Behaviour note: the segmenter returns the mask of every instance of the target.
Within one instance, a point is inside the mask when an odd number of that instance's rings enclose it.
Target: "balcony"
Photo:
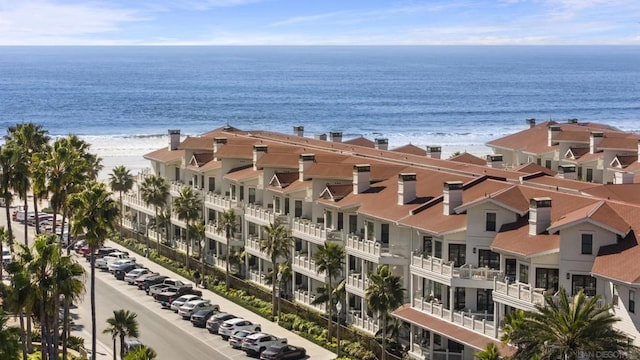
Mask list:
[[[368,277],[364,276],[364,279],[362,275],[363,274],[355,273],[346,277],[345,281],[346,291],[360,296],[365,298],[365,292],[369,285],[369,281]]]
[[[186,222],[183,220],[179,218],[177,214],[172,212],[171,215],[171,222],[175,225],[184,228],[186,228]]]
[[[293,271],[309,276],[319,281],[326,283],[328,280],[327,276],[325,272],[319,272],[316,264],[314,260],[307,255],[295,255],[292,259],[292,267]]]
[[[179,194],[182,190],[185,187],[189,186],[180,181],[179,181],[174,180],[169,182],[169,188],[171,195],[175,196],[179,196]]]
[[[270,290],[272,289],[272,285],[268,284],[266,280],[267,275],[256,270],[250,270],[249,273],[249,280],[257,284]]]
[[[401,265],[408,265],[408,259],[391,253],[390,254],[388,245],[384,245],[378,241],[362,239],[359,235],[349,235],[346,240],[346,244],[345,248],[347,253],[378,264]]]
[[[498,338],[499,333],[497,328],[495,326],[492,317],[485,314],[469,314],[465,312],[454,311],[444,308],[444,305],[435,301],[426,301],[421,298],[414,298],[413,300],[412,307],[437,318],[450,322],[465,328],[490,337]]]
[[[211,192],[207,192],[203,195],[205,207],[211,208],[218,211],[223,212],[227,211],[231,209],[233,205],[231,201],[224,196]]]
[[[504,278],[503,271],[491,269],[485,267],[477,268],[468,264],[458,267],[454,267],[452,262],[429,256],[424,256],[420,253],[414,252],[411,258],[411,271],[415,274],[445,284],[449,286],[493,289],[493,278]]]
[[[275,213],[271,209],[265,208],[261,206],[253,204],[248,204],[245,209],[245,219],[256,224],[267,225],[275,223],[276,217]]]
[[[122,197],[123,204],[128,206],[138,211],[141,211],[150,215],[155,213],[155,208],[149,205],[141,199],[139,199],[136,195],[128,194],[124,193]],[[119,195],[115,193],[115,198],[119,203]]]
[[[214,240],[220,243],[227,245],[226,235],[224,231],[218,233],[218,229],[213,222],[206,225],[205,230],[205,235],[209,238]],[[230,240],[230,246],[242,247],[244,246],[244,242],[242,238],[242,234],[236,232]]]
[[[299,303],[316,310],[322,313],[326,313],[326,304],[319,304],[315,305],[311,303],[315,300],[316,294],[309,294],[309,291],[305,290],[294,290],[294,300]]]
[[[259,257],[263,259],[270,260],[267,256],[267,254],[262,251],[260,247],[261,241],[256,235],[249,235],[245,243],[245,251],[250,254]]]
[[[375,334],[379,330],[379,326],[377,322],[373,319],[368,317],[364,318],[362,316],[360,313],[352,313],[347,315],[347,320],[349,324],[360,329],[365,331],[371,334]]]

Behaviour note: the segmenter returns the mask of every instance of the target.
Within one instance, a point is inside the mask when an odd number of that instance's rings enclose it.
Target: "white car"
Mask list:
[[[109,271],[113,273],[114,272],[123,268],[127,265],[136,263],[136,259],[122,259],[109,263],[108,268]]]
[[[146,274],[150,272],[150,270],[145,268],[137,268],[139,269],[134,269],[129,272],[125,275],[124,279],[127,283],[131,285],[135,284],[135,279],[140,276]]]
[[[2,264],[6,265],[7,264],[11,262],[12,260],[11,254],[9,249],[5,248],[3,248],[2,255]]]
[[[261,331],[261,324],[256,324],[248,320],[240,318],[235,318],[226,321],[221,324],[217,333],[221,335],[223,340],[227,340],[236,332],[240,330],[248,330],[257,332]]]
[[[242,343],[242,348],[247,354],[260,355],[264,351],[270,347],[276,345],[287,345],[287,338],[279,338],[275,336],[263,333],[258,333],[247,336]]]
[[[172,302],[170,307],[174,312],[178,312],[179,308],[186,303],[190,301],[196,300],[200,300],[202,298],[198,295],[192,294],[187,294],[179,297],[175,300]]]
[[[186,303],[179,308],[178,313],[184,320],[189,320],[191,316],[198,311],[206,309],[211,309],[215,311],[219,311],[219,306],[211,304],[210,300],[199,299],[201,300],[193,300]]]

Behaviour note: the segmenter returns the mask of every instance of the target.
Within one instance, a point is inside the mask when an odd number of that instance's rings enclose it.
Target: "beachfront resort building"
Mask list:
[[[392,314],[410,326],[403,339],[410,348],[409,355],[416,359],[472,359],[474,352],[493,342],[507,355],[515,349],[501,344],[501,321],[514,309],[534,310],[536,304],[543,304],[545,295],[554,295],[562,286],[572,295],[582,289],[590,296],[601,295],[603,303],[611,304],[620,320],[616,326],[640,345],[639,317],[635,308],[635,294],[640,291],[640,248],[637,236],[640,230],[640,185],[629,183],[617,185],[588,183],[561,176],[548,168],[560,165],[560,150],[576,151],[578,145],[554,143],[537,152],[520,150],[489,158],[489,163],[467,153],[441,160],[438,145],[422,149],[413,144],[390,150],[386,139],[369,140],[362,138],[344,141],[340,132],[305,138],[303,129],[295,126],[293,134],[241,130],[228,126],[198,136],[181,139],[179,131],[169,131],[169,146],[145,155],[152,167],[138,175],[133,190],[125,196],[126,225],[136,230],[149,223],[157,210],[143,202],[139,187],[146,176],[160,175],[170,182],[172,200],[183,187],[192,187],[203,200],[201,216],[206,225],[206,241],[202,244],[206,262],[225,269],[226,254],[242,254],[242,261],[233,265],[235,273],[270,290],[267,280],[276,269],[259,244],[266,236],[265,227],[278,222],[290,228],[293,241],[290,259],[291,277],[283,280],[282,295],[319,312],[326,312],[326,305],[313,303],[320,289],[328,284],[327,274],[318,271],[313,258],[319,247],[333,241],[345,247],[345,268],[334,284],[345,281],[346,299],[342,312],[349,325],[374,334],[381,326],[375,313],[368,309],[365,293],[369,275],[383,263],[404,280],[405,304]],[[184,251],[199,247],[195,242],[188,247],[183,238],[186,224],[173,213],[169,234],[150,233],[150,238],[164,237],[175,247]],[[228,241],[217,225],[223,213],[233,209],[239,224],[233,237]],[[550,133],[556,124],[547,123],[533,126],[530,131]],[[606,127],[593,125],[585,133],[592,137],[595,128],[606,131]],[[592,176],[605,177],[604,169],[593,168]],[[612,156],[606,149],[597,152],[607,159]],[[635,166],[625,159],[625,172]],[[514,166],[501,166],[502,161]]]

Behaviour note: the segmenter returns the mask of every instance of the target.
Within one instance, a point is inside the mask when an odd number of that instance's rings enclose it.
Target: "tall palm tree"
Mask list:
[[[230,259],[231,245],[230,247],[231,239],[234,237],[237,226],[237,216],[234,209],[229,209],[221,214],[216,226],[216,231],[219,233],[224,232],[227,241],[227,245],[225,257],[226,266],[225,279],[225,283],[226,291],[229,292],[230,270]]]
[[[333,305],[332,296],[333,290],[332,281],[342,274],[344,266],[346,253],[344,247],[337,243],[333,242],[330,242],[325,245],[319,246],[317,251],[313,256],[318,272],[324,272],[328,279],[326,292],[328,296],[327,302],[328,324],[328,339],[331,339],[331,329]]]
[[[198,219],[193,223],[191,231],[193,232],[193,235],[197,242],[198,246],[198,255],[200,259],[201,263],[201,269],[202,283],[204,286],[205,270],[205,264],[204,249],[206,246],[206,227],[202,219]],[[203,247],[203,242],[205,244]]]
[[[387,329],[388,325],[388,318],[390,311],[394,310],[402,305],[405,290],[402,285],[402,281],[400,277],[392,273],[388,265],[381,265],[369,276],[369,285],[365,292],[365,297],[367,301],[369,308],[377,312],[382,322],[382,329]],[[386,340],[387,334],[382,334],[382,360],[386,360]]]
[[[11,326],[7,326],[9,318],[0,308],[0,359],[13,360],[18,360],[20,357],[20,329],[16,327]]]
[[[137,320],[137,314],[127,310],[121,309],[113,311],[114,316],[107,319],[107,323],[109,326],[103,330],[103,333],[111,334],[113,341],[113,352],[114,360],[116,360],[116,338],[119,337],[120,341],[120,357],[123,358],[125,354],[124,352],[125,348],[125,337],[139,337],[139,328]]]
[[[280,258],[285,258],[288,262],[293,244],[293,238],[291,237],[290,230],[284,225],[276,221],[265,228],[267,234],[267,238],[260,241],[260,250],[266,254],[270,258],[273,269],[274,269],[271,274],[272,292],[272,316],[276,317],[277,311],[277,300],[276,296],[277,276],[278,262],[276,261]]]
[[[33,348],[31,338],[31,317],[34,312],[37,301],[38,287],[31,281],[32,275],[27,265],[32,262],[33,258],[31,250],[23,245],[25,244],[17,244],[20,248],[14,261],[7,265],[7,270],[11,275],[10,291],[7,299],[7,304],[12,312],[18,314],[20,322],[20,334],[23,352],[23,360],[27,360],[27,354],[32,352]],[[27,321],[25,325],[25,317]]]
[[[96,320],[95,297],[95,251],[103,244],[109,233],[114,230],[114,225],[119,213],[118,207],[111,197],[111,193],[107,191],[104,184],[92,181],[87,184],[82,192],[73,195],[70,200],[70,206],[73,210],[72,229],[73,234],[85,233],[86,241],[89,246],[91,253],[90,257],[91,277],[90,295],[91,299],[92,333],[92,358],[96,359]]]
[[[123,360],[154,360],[157,358],[157,354],[152,348],[145,346],[143,346],[131,352],[126,355]]]
[[[501,358],[500,352],[497,346],[493,343],[488,343],[486,347],[482,350],[475,353],[474,356],[479,360],[500,360]]]
[[[545,305],[536,305],[536,311],[524,312],[522,317],[515,317],[507,319],[509,324],[505,328],[506,333],[504,338],[517,347],[513,359],[529,359],[537,355],[545,359],[576,359],[582,353],[601,351],[631,351],[635,353],[638,349],[628,344],[628,338],[621,332],[612,327],[619,319],[610,311],[612,306],[598,306],[598,297],[587,297],[581,289],[572,299],[562,287],[558,293],[558,297],[545,296]]]
[[[0,253],[3,253],[4,248],[4,244],[9,242],[9,233],[7,229],[3,226],[0,226]],[[3,277],[3,272],[5,264],[0,264],[0,279],[4,278]]]
[[[189,230],[191,223],[200,217],[200,211],[202,208],[202,201],[191,187],[183,187],[178,197],[174,199],[173,208],[179,219],[185,221],[186,225],[186,237],[187,249],[185,261],[185,267],[189,269],[189,260],[190,238]]]
[[[28,204],[28,193],[30,186],[30,178],[29,163],[27,159],[27,153],[20,150],[17,144],[9,142],[4,146],[10,149],[11,158],[9,160],[11,163],[11,172],[8,178],[11,182],[10,187],[18,196],[23,201],[23,205],[25,213],[24,232],[24,242],[27,247],[28,245],[28,226],[26,220],[29,205]]]
[[[109,176],[109,185],[112,191],[119,193],[120,217],[120,227],[119,236],[121,240],[122,238],[123,216],[124,212],[122,194],[132,189],[133,185],[133,180],[131,176],[130,172],[124,165],[120,165],[113,168],[112,172]]]
[[[81,298],[85,291],[85,287],[83,279],[85,272],[83,267],[76,261],[74,257],[68,256],[63,256],[59,261],[54,271],[54,279],[57,289],[56,293],[64,299],[63,303],[64,307],[63,312],[62,343],[63,348],[62,351],[63,359],[66,358],[68,346],[70,309],[70,305],[75,301]],[[54,337],[54,343],[58,343]],[[59,333],[55,331],[55,336]],[[58,328],[56,325],[54,328]]]
[[[165,207],[165,209],[158,213],[157,217],[153,223],[153,227],[155,231],[159,233],[163,233],[165,237],[164,237],[166,244],[170,244],[170,240],[169,236],[171,221],[171,215],[169,211]]]
[[[13,182],[14,171],[13,167],[14,164],[12,160],[14,151],[16,151],[15,146],[2,146],[0,149],[0,196],[4,200],[5,206],[5,212],[8,235],[9,246],[13,251],[13,239],[12,222],[10,209],[13,199],[13,194],[11,190]]]
[[[155,214],[154,222],[158,222],[158,211],[166,205],[169,194],[169,186],[165,178],[155,175],[145,177],[140,188],[142,200],[148,205],[154,206]],[[157,242],[157,250],[159,253],[160,245],[160,241],[158,237]]]

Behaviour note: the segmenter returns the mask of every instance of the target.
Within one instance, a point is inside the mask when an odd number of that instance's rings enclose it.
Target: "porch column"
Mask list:
[[[498,332],[500,315],[499,312],[500,308],[497,302],[494,302],[494,306],[493,304],[494,310],[494,317],[493,321],[494,325],[494,338],[498,338]]]
[[[434,334],[433,330],[430,330],[429,333],[429,359],[432,360],[434,356]]]
[[[449,301],[450,319],[448,320],[453,321],[454,315],[455,294],[455,287],[451,286],[450,285],[449,297]]]

